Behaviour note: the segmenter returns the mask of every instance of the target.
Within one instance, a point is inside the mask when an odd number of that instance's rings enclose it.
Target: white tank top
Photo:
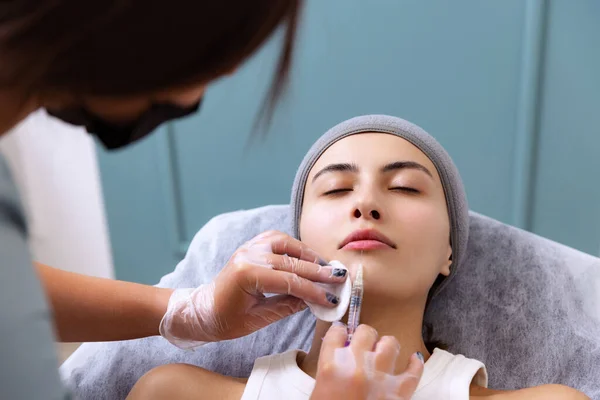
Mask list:
[[[412,400],[468,400],[471,383],[487,388],[488,380],[486,367],[479,361],[467,358],[461,355],[454,355],[443,350],[436,348],[431,356],[425,364],[422,377]],[[315,386],[315,380],[300,369],[297,364],[298,350],[293,350],[284,353],[258,358],[255,363],[243,394],[241,400],[272,400],[276,399],[297,400],[308,400]]]

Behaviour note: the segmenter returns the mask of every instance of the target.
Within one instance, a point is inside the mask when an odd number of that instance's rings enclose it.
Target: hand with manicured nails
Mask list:
[[[299,241],[281,232],[271,231],[259,235],[242,246],[236,251],[214,281],[194,289],[179,289],[174,291],[169,302],[167,311],[160,324],[160,334],[179,348],[192,348],[207,342],[226,340],[244,336],[306,308],[306,302],[335,307],[339,299],[314,282],[343,283],[347,277],[346,271],[329,266],[313,251]],[[266,298],[265,293],[276,294]]]
[[[423,360],[417,353],[413,354],[405,371],[399,374],[395,374],[397,358],[400,352],[400,346],[397,340],[391,336],[385,336],[379,339],[376,330],[366,325],[359,325],[352,338],[352,342],[346,347],[347,335],[346,327],[340,323],[335,323],[324,337],[320,353],[316,379],[316,384],[310,400],[408,400],[413,396],[423,373]]]

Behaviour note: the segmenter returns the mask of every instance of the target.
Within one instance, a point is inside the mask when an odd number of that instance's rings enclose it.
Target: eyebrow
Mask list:
[[[419,170],[425,173],[430,177],[433,178],[432,173],[424,166],[416,162],[410,161],[398,161],[386,165],[382,168],[381,172],[387,172],[397,170],[408,169],[412,169]]]
[[[412,169],[421,171],[425,173],[430,177],[433,178],[432,173],[424,166],[416,162],[410,161],[398,161],[388,164],[381,168],[381,172],[385,173],[387,172],[405,169]],[[311,182],[313,182],[320,176],[326,173],[331,172],[346,172],[357,173],[359,169],[358,165],[353,163],[337,163],[328,165],[315,174]]]
[[[326,173],[331,172],[348,172],[357,173],[359,170],[358,165],[351,163],[339,163],[333,164],[328,165],[315,174],[311,182],[313,182],[320,176]]]

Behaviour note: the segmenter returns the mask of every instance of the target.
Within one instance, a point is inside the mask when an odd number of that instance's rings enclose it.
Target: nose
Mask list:
[[[378,204],[375,198],[371,194],[365,194],[359,198],[357,202],[353,208],[352,215],[356,219],[360,218],[364,218],[374,220],[380,220],[382,217],[381,212],[381,208]]]
[[[357,207],[354,211],[353,215],[355,218],[359,218],[363,217],[363,215],[367,216],[372,219],[377,220],[381,219],[381,214],[376,210],[374,209],[369,211],[368,214],[363,214],[363,212],[358,208]]]

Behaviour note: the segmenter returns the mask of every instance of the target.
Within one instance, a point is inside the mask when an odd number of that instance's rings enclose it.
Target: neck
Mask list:
[[[399,307],[397,299],[384,301],[371,299],[371,301],[363,303],[360,319],[360,324],[366,324],[376,329],[380,338],[384,336],[394,336],[402,346],[396,365],[396,374],[403,372],[407,367],[410,356],[419,350],[427,361],[430,355],[425,346],[422,335],[424,302],[406,303]],[[306,373],[314,378],[316,374],[322,340],[331,324],[323,321],[317,321],[314,338],[309,352],[303,359],[299,359],[299,367]],[[346,315],[342,322],[348,321]]]

